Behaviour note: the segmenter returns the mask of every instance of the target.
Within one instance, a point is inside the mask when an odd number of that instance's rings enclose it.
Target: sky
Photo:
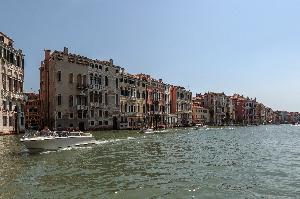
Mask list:
[[[166,83],[183,86],[194,93],[203,93],[208,91],[223,92],[229,95],[237,93],[254,98],[275,110],[300,111],[300,27],[299,23],[300,15],[300,0],[225,0],[153,0],[149,1],[133,0],[53,0],[49,1],[43,0],[0,0],[1,11],[0,16],[1,26],[0,30],[12,38],[16,47],[22,49],[25,55],[25,91],[39,91],[39,67],[44,55],[44,49],[61,50],[66,46],[70,52],[97,59],[104,60],[113,59],[115,64],[125,68],[130,73],[148,73],[157,79],[162,78]]]

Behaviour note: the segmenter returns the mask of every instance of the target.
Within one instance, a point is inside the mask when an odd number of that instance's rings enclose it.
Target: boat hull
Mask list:
[[[95,140],[94,137],[90,136],[73,136],[75,137],[69,136],[71,137],[58,137],[52,138],[32,139],[22,139],[21,142],[25,145],[27,149],[31,149],[50,150],[56,150],[65,148],[69,147],[80,146],[84,145],[95,144]]]

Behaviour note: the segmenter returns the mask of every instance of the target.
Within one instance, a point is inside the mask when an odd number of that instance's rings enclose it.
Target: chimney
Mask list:
[[[49,60],[50,58],[51,50],[44,49],[46,50],[44,50],[45,54],[45,60]]]
[[[68,53],[68,48],[66,47],[64,47],[63,53],[67,55]]]
[[[113,66],[113,59],[110,59],[109,61],[111,66]]]

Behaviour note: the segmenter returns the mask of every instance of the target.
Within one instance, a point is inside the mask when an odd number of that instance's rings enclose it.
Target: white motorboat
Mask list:
[[[42,134],[38,131],[27,133],[20,140],[26,147],[27,149],[32,150],[56,150],[65,148],[69,147],[80,146],[86,145],[95,144],[95,139],[92,134],[88,133],[84,133],[79,131],[75,132],[63,131],[58,131],[50,132],[50,131],[46,134]]]
[[[154,133],[154,130],[151,128],[147,128],[149,129],[143,129],[139,132],[141,133],[150,134]]]

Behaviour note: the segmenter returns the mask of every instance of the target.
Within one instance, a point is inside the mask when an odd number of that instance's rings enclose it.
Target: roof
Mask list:
[[[11,41],[14,42],[11,38],[2,32],[0,32],[1,36],[2,35]]]

